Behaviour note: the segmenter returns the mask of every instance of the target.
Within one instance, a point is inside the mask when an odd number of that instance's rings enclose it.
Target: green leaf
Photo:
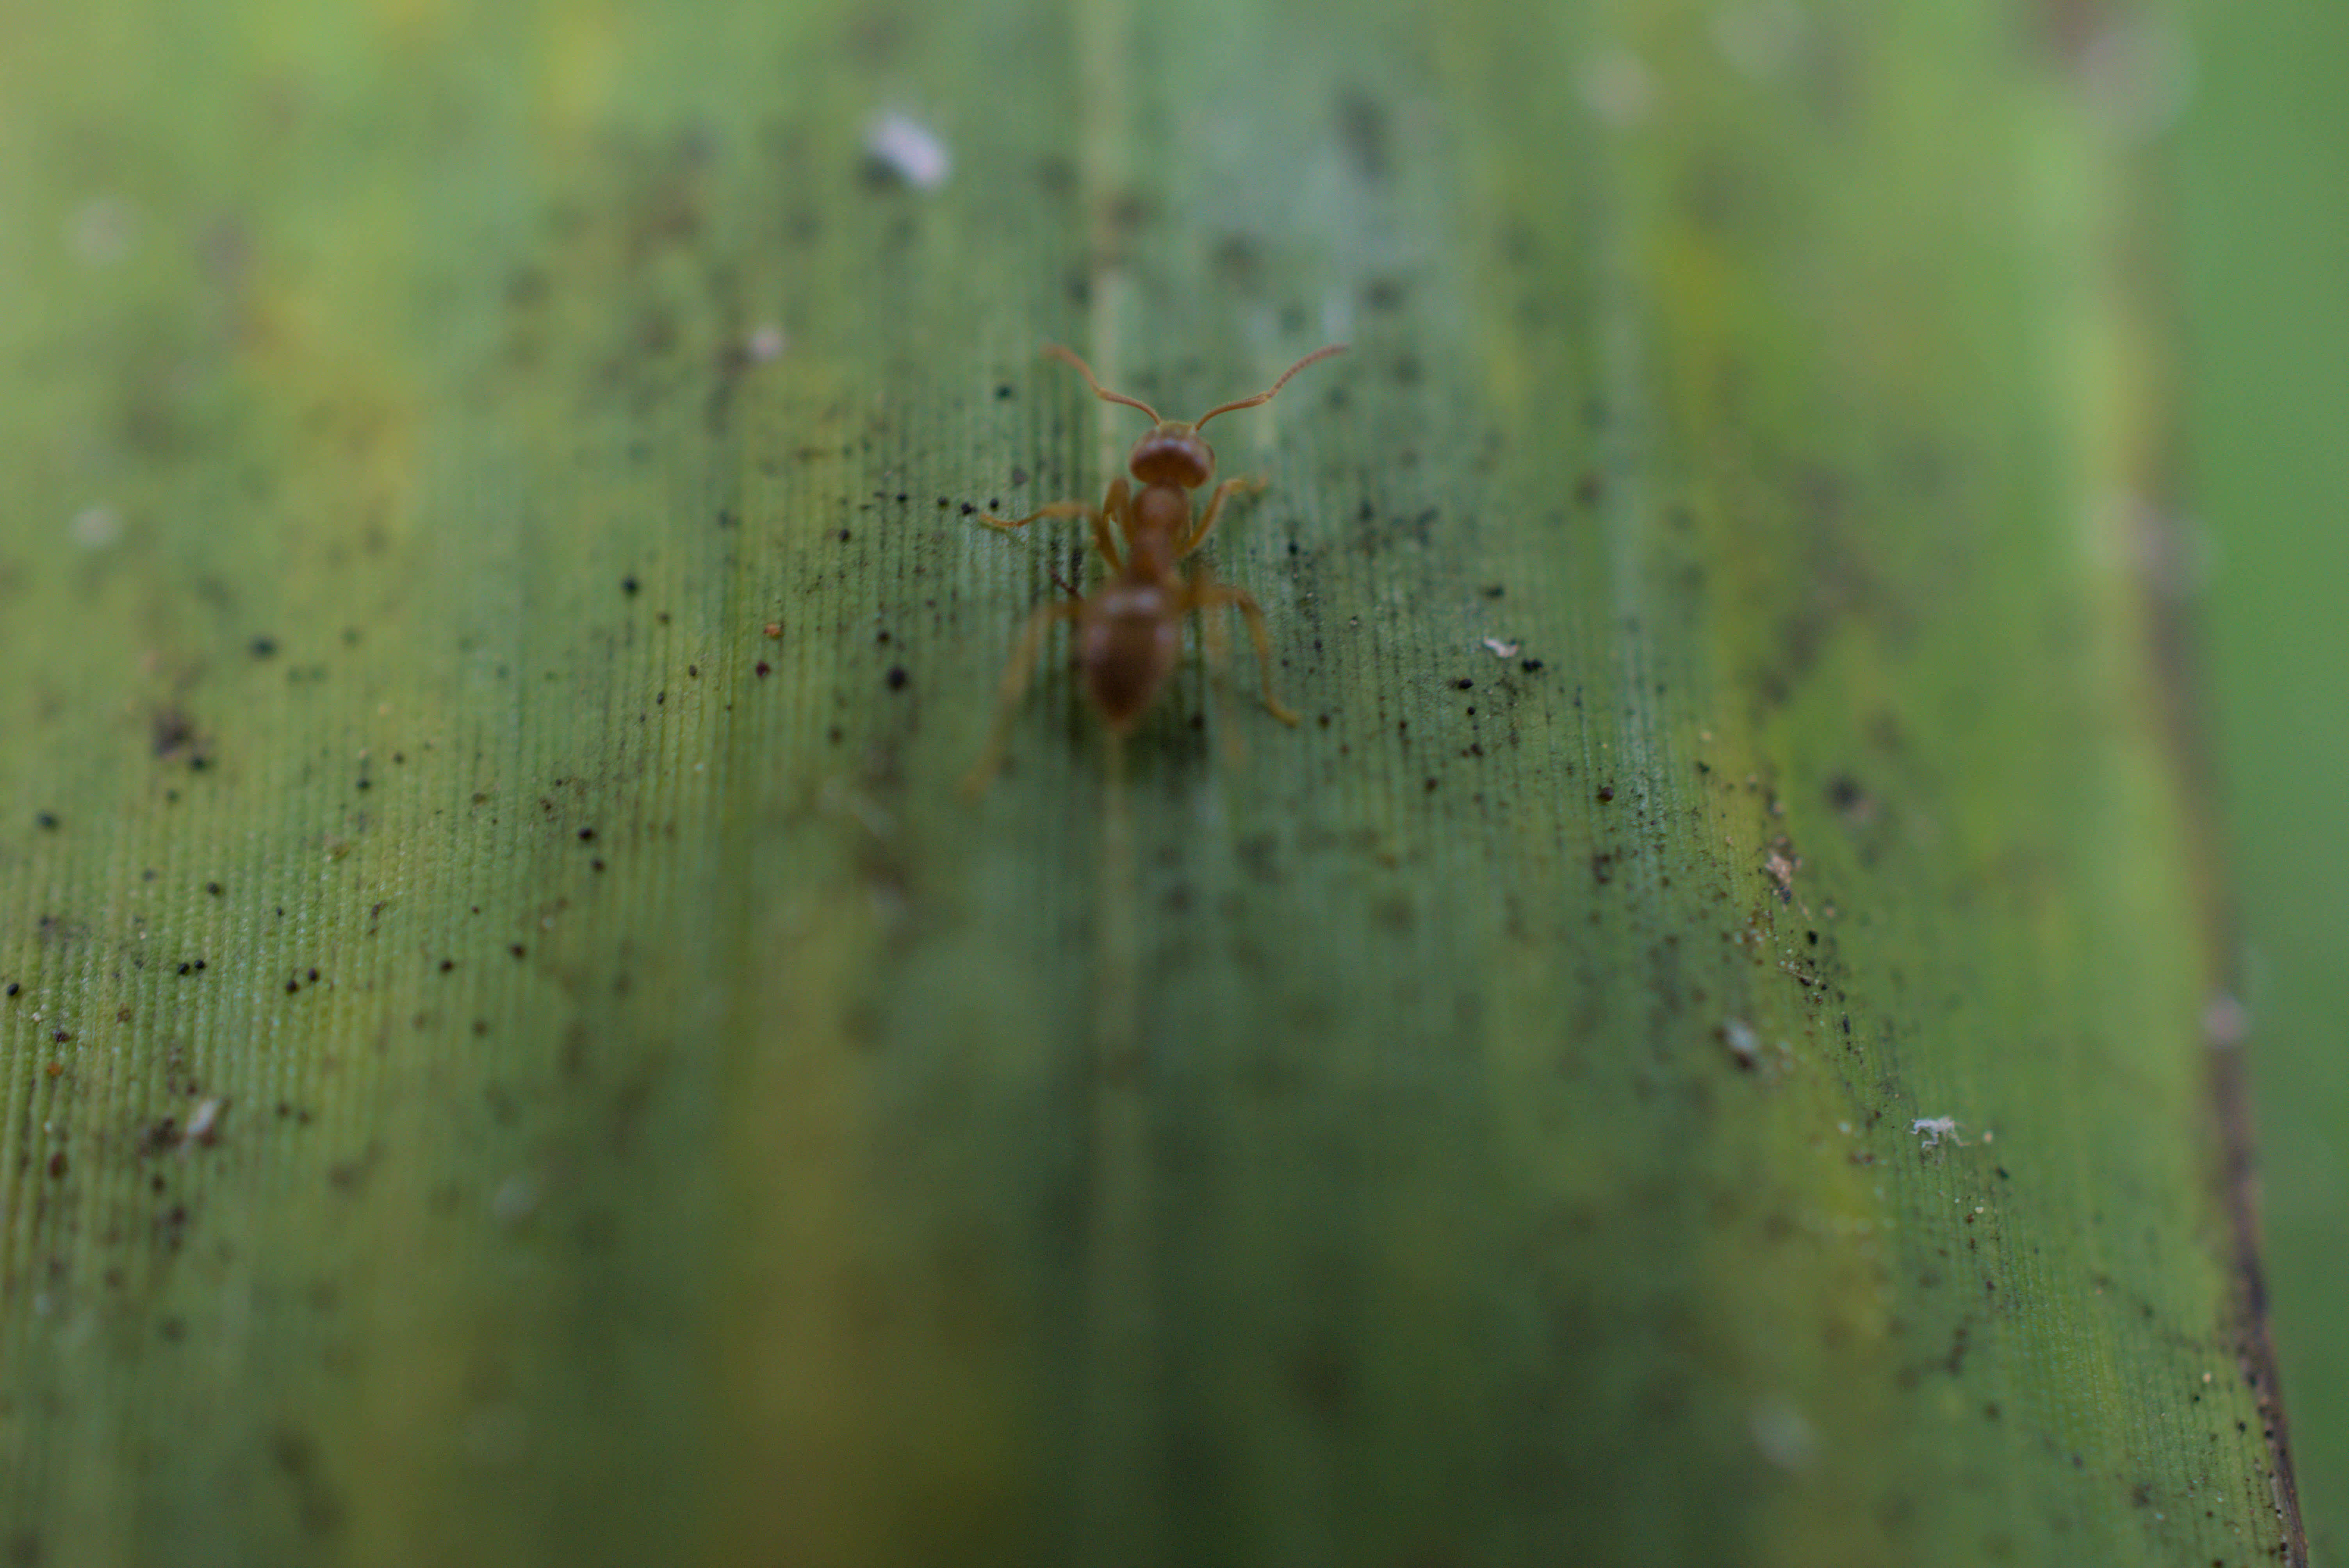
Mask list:
[[[2061,13],[1959,4],[1713,6],[957,9],[241,5],[196,18],[104,1],[0,21],[0,213],[7,448],[1,841],[0,1517],[20,1562],[2226,1563],[2299,1551],[2236,1191],[2201,1020],[2226,984],[2141,542],[2160,511],[2161,377],[2130,129]],[[1055,644],[985,798],[959,799],[1019,620],[1090,567],[1078,532],[997,534],[966,514],[1097,495],[1140,424],[1035,350],[1074,343],[1111,385],[1181,413],[1246,393],[1331,336],[1354,351],[1215,430],[1225,471],[1268,475],[1207,552],[1267,606],[1291,733],[1190,661],[1130,742],[1112,751]],[[893,177],[867,139],[893,108],[942,139],[943,182]]]

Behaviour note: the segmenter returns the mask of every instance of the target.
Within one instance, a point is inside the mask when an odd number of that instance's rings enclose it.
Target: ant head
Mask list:
[[[1154,428],[1133,447],[1128,459],[1132,474],[1146,485],[1163,483],[1191,490],[1204,485],[1216,470],[1212,447],[1197,433],[1205,424],[1222,414],[1257,407],[1269,401],[1302,368],[1344,350],[1346,345],[1331,345],[1305,356],[1288,368],[1268,390],[1251,397],[1219,405],[1192,422],[1167,420],[1141,400],[1103,388],[1084,359],[1060,345],[1048,345],[1044,353],[1076,367],[1100,399],[1140,409],[1154,421]]]
[[[1145,484],[1171,484],[1188,490],[1203,486],[1215,471],[1215,454],[1209,445],[1189,423],[1162,420],[1133,448],[1127,462],[1134,478]]]

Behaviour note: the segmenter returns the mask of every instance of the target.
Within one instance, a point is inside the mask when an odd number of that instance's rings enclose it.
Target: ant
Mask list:
[[[1221,414],[1264,405],[1306,366],[1346,350],[1345,344],[1329,346],[1301,358],[1263,393],[1218,406],[1191,422],[1169,420],[1135,397],[1104,389],[1083,358],[1056,343],[1043,352],[1075,367],[1101,400],[1138,408],[1154,423],[1129,453],[1127,463],[1138,492],[1120,475],[1099,506],[1078,499],[1055,502],[1016,521],[978,513],[986,524],[1009,531],[1044,518],[1084,517],[1112,576],[1095,593],[1041,606],[1028,619],[1002,678],[998,721],[987,749],[963,783],[966,792],[976,797],[993,777],[1046,633],[1055,622],[1074,621],[1077,658],[1092,697],[1115,738],[1129,732],[1177,662],[1183,621],[1192,613],[1233,604],[1244,614],[1263,676],[1263,703],[1274,717],[1293,727],[1299,718],[1273,696],[1270,647],[1261,607],[1246,589],[1215,581],[1206,567],[1186,578],[1176,563],[1200,548],[1232,493],[1251,493],[1266,487],[1262,478],[1235,477],[1217,485],[1195,521],[1192,494],[1215,474],[1214,450],[1197,432]],[[1220,658],[1220,634],[1211,631],[1209,652]]]

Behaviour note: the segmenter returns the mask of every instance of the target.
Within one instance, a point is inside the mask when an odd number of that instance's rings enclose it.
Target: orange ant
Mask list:
[[[1216,523],[1228,496],[1264,489],[1261,478],[1233,478],[1216,486],[1195,521],[1192,492],[1206,485],[1216,470],[1214,450],[1197,432],[1216,416],[1268,403],[1299,370],[1346,349],[1339,343],[1302,357],[1263,393],[1216,407],[1193,422],[1169,420],[1138,399],[1104,389],[1082,357],[1057,344],[1044,352],[1074,366],[1101,399],[1140,409],[1154,423],[1129,453],[1128,467],[1142,489],[1133,492],[1126,476],[1114,479],[1100,506],[1078,499],[1053,503],[1016,521],[980,512],[985,524],[1009,531],[1045,518],[1084,517],[1112,576],[1091,598],[1077,596],[1038,608],[1026,623],[1002,679],[998,720],[987,750],[964,782],[967,793],[977,795],[993,776],[1047,631],[1058,621],[1074,621],[1077,659],[1092,698],[1114,737],[1129,732],[1174,667],[1179,654],[1183,620],[1193,612],[1234,604],[1246,619],[1263,677],[1263,702],[1275,717],[1294,727],[1299,717],[1272,696],[1271,650],[1261,608],[1253,595],[1239,586],[1215,582],[1206,568],[1186,578],[1175,564],[1197,550]],[[1210,637],[1210,653],[1220,657],[1220,634]],[[1124,537],[1122,554],[1113,528]]]

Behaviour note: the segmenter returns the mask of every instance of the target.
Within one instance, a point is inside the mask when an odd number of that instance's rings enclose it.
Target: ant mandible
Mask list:
[[[1242,477],[1223,480],[1194,521],[1192,493],[1213,478],[1216,456],[1199,431],[1211,418],[1268,402],[1300,370],[1349,346],[1338,343],[1299,359],[1263,393],[1218,406],[1189,423],[1164,418],[1144,402],[1103,388],[1084,359],[1060,345],[1048,345],[1044,353],[1073,366],[1101,399],[1138,408],[1154,423],[1126,459],[1138,492],[1123,475],[1112,480],[1101,505],[1077,500],[1055,502],[1016,521],[980,512],[982,522],[1009,531],[1046,518],[1084,517],[1112,575],[1092,597],[1073,597],[1040,607],[1028,619],[1002,678],[997,723],[986,752],[964,781],[967,794],[982,791],[999,763],[1010,727],[1047,632],[1059,621],[1075,621],[1076,653],[1088,689],[1113,735],[1123,737],[1144,712],[1179,656],[1182,624],[1189,614],[1232,604],[1243,613],[1259,664],[1265,705],[1274,717],[1293,727],[1299,717],[1273,696],[1270,646],[1260,605],[1246,589],[1216,581],[1205,567],[1186,578],[1176,564],[1198,549],[1215,525],[1228,496],[1262,490],[1265,480]]]

